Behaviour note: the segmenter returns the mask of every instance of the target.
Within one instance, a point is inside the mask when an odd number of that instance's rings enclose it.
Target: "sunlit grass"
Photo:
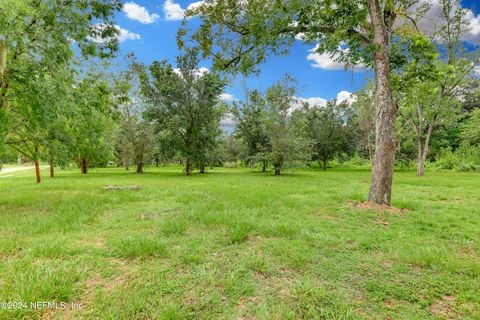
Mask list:
[[[306,319],[479,319],[480,313],[480,174],[428,172],[425,178],[417,178],[413,172],[400,172],[395,175],[393,205],[409,211],[399,214],[355,208],[351,203],[365,200],[369,184],[369,171],[335,170],[325,172],[300,170],[278,177],[245,169],[216,169],[204,175],[184,177],[179,166],[164,168],[147,168],[147,173],[140,175],[120,169],[94,169],[86,176],[74,170],[58,171],[55,179],[44,178],[42,184],[36,186],[32,172],[23,172],[11,177],[0,178],[0,301],[52,301],[81,303],[83,308],[76,310],[36,310],[30,309],[0,311],[0,317],[6,319],[23,317],[65,319],[82,317],[89,319]],[[141,185],[141,190],[103,191],[104,185]]]

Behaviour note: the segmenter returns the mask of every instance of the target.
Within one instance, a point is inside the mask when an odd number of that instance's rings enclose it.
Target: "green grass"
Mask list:
[[[278,177],[245,169],[217,169],[205,175],[183,176],[180,167],[164,168],[147,168],[147,173],[140,175],[119,169],[94,169],[87,176],[73,171],[57,171],[57,178],[49,179],[45,171],[43,184],[36,185],[31,172],[22,172],[15,176],[0,178],[0,301],[41,301],[74,302],[84,306],[77,310],[35,310],[31,308],[0,311],[0,318],[67,319],[460,319],[480,319],[480,174],[427,172],[426,177],[417,178],[412,171],[395,173],[393,206],[409,210],[401,214],[355,208],[351,203],[365,200],[369,185],[369,171],[335,170],[325,172],[300,170]],[[139,184],[143,189],[110,191],[101,189],[106,185],[128,185]]]

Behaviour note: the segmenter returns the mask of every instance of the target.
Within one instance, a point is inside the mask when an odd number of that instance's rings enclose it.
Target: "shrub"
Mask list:
[[[464,172],[473,171],[480,171],[480,148],[476,148],[464,145],[454,151],[449,150],[451,149],[442,149],[439,156],[437,158],[435,165],[438,169],[455,170]]]

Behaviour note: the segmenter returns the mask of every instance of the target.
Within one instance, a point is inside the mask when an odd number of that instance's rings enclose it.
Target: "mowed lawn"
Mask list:
[[[369,172],[356,170],[296,170],[279,177],[246,169],[216,169],[206,174],[184,177],[180,167],[165,168],[146,168],[146,173],[140,175],[120,169],[95,169],[85,176],[77,170],[57,171],[57,178],[50,179],[45,169],[43,184],[35,185],[33,172],[23,172],[15,176],[0,178],[0,301],[39,302],[72,302],[82,305],[80,309],[35,310],[30,308],[0,311],[0,318],[85,319],[480,319],[480,174],[429,172],[421,179],[412,172],[396,172],[394,180],[394,206],[407,209],[399,214],[355,207],[355,203],[365,200],[369,186]],[[143,189],[112,191],[102,189],[107,185],[140,185]]]

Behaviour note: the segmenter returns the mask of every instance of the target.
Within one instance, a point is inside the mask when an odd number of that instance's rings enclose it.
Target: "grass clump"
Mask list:
[[[128,236],[110,241],[109,245],[111,249],[111,254],[116,257],[123,258],[137,258],[158,257],[162,257],[166,255],[167,251],[167,247],[161,239],[148,236],[136,235],[138,236]]]

